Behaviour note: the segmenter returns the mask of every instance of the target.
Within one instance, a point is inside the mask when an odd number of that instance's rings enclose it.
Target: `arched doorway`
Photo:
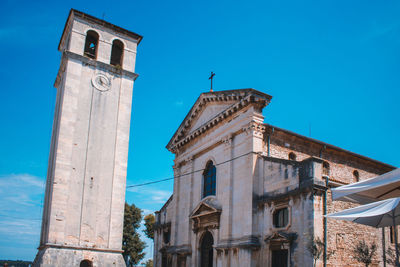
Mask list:
[[[201,261],[200,266],[203,267],[212,267],[213,265],[213,244],[214,242],[213,237],[211,233],[207,231],[203,236],[201,243],[200,250],[200,259]]]
[[[82,260],[80,263],[80,267],[92,267],[93,265],[91,261],[87,260]]]

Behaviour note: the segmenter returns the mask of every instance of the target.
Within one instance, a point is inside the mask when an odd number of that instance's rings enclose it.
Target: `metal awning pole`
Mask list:
[[[395,243],[396,260],[396,266],[399,266],[399,259],[398,242],[397,231],[396,227],[397,229],[395,222],[395,212],[396,211],[392,210],[392,217],[393,227]]]

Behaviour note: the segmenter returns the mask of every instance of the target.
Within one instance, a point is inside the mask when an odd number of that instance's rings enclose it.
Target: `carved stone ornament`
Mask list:
[[[221,139],[221,140],[226,146],[230,146],[232,143],[233,136],[234,135],[230,134],[226,136]]]
[[[296,234],[298,233],[278,232],[274,232],[274,233],[266,237],[265,240],[266,243],[269,243],[271,249],[289,249],[294,240],[296,240],[298,235]]]
[[[190,216],[192,221],[193,231],[196,233],[202,230],[214,229],[218,229],[219,227],[220,215],[222,211],[218,204],[216,205],[212,199],[205,199],[204,201],[200,202],[198,206],[194,209]]]
[[[246,135],[253,134],[254,136],[262,138],[264,133],[266,129],[265,125],[262,124],[264,123],[254,122],[256,121],[251,121],[249,124],[242,128],[242,130]]]
[[[92,78],[91,82],[93,86],[93,87],[102,92],[107,91],[111,89],[111,80],[106,75],[102,74],[95,74]]]

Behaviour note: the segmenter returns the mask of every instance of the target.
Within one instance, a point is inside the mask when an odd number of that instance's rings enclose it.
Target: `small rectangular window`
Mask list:
[[[274,227],[278,228],[282,228],[287,226],[289,220],[288,208],[284,208],[280,209],[277,209],[273,214],[273,221]]]

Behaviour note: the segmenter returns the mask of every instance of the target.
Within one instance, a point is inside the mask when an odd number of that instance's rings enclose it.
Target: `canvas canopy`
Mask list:
[[[349,201],[358,203],[362,204],[369,203],[379,200],[382,200],[390,198],[400,197],[400,169],[396,169],[382,175],[355,183],[338,187],[339,188],[332,188],[332,199],[335,200]]]
[[[342,220],[355,222],[360,224],[372,226],[377,228],[396,225],[400,223],[400,197],[398,198],[393,198],[381,201],[375,202],[357,207],[344,210],[339,212],[326,215],[326,217],[331,218]]]
[[[341,220],[350,221],[361,224],[376,227],[376,228],[390,226],[394,226],[400,224],[400,197],[374,202],[369,204],[363,205],[357,207],[344,210],[339,212],[326,215],[325,216],[329,218],[337,219]],[[397,267],[399,262],[399,253],[397,237],[397,232],[396,227],[394,227],[395,247],[396,261]]]

